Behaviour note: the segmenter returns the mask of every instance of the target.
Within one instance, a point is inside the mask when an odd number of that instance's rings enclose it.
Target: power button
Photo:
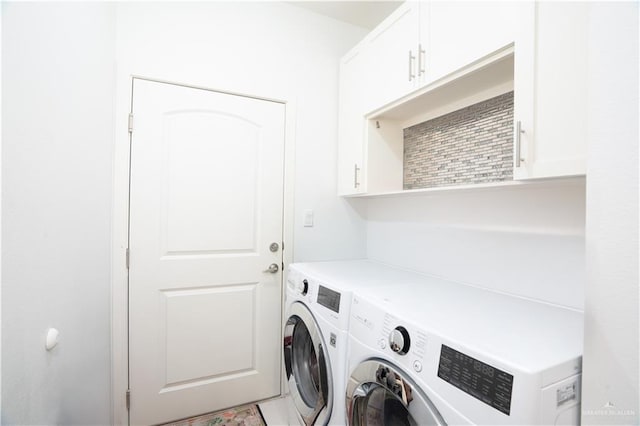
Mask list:
[[[423,367],[421,362],[417,360],[415,360],[413,364],[413,367],[416,372],[421,372]]]
[[[387,348],[386,347],[386,339],[382,338],[383,339],[380,339],[378,343],[380,348],[383,349]]]

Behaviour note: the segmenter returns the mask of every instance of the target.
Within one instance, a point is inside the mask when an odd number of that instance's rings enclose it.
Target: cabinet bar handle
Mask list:
[[[415,55],[414,57],[411,50],[409,50],[408,71],[408,80],[411,81],[415,78],[415,74],[413,72],[413,63],[415,59]]]
[[[419,44],[418,59],[418,76],[420,76],[425,73],[425,50],[423,49],[421,44]]]
[[[518,168],[521,166],[521,161],[525,161],[521,158],[521,134],[525,132],[523,131],[521,127],[521,121],[518,120],[516,123],[516,132],[515,155],[515,167]]]
[[[358,188],[360,184],[358,181],[358,173],[360,169],[357,165],[357,164],[358,163],[354,164],[354,188]]]

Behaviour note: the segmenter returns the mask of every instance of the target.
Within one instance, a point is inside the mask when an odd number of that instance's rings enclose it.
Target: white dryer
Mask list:
[[[343,425],[347,422],[344,395],[346,388],[347,334],[353,291],[364,288],[370,289],[398,282],[413,282],[415,275],[368,260],[328,262],[296,263],[289,266],[286,289],[283,350],[286,378],[290,394],[289,401],[294,407],[289,410],[297,418],[289,420],[292,424],[317,425]]]
[[[409,285],[398,285],[387,291],[361,291],[353,297],[349,337],[349,375],[346,395],[347,425],[390,425],[471,424],[516,425],[579,424],[583,313],[447,281],[425,277],[421,282]]]

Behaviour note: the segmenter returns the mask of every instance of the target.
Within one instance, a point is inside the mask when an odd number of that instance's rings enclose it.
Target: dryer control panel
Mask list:
[[[513,383],[514,376],[443,344],[441,350],[437,376],[477,399],[508,415],[510,414]]]
[[[423,330],[413,327],[413,325],[399,319],[391,314],[385,314],[378,346],[384,350],[388,347],[389,350],[402,357],[397,360],[400,364],[412,369],[418,373],[422,372],[424,359],[426,354],[427,336]]]
[[[398,326],[393,329],[389,335],[389,345],[392,351],[397,353],[400,355],[404,355],[408,352],[411,345],[411,340],[408,331],[403,326]]]

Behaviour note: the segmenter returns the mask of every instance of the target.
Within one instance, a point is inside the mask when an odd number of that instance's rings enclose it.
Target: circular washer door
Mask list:
[[[297,410],[306,425],[326,425],[329,420],[332,408],[333,394],[333,384],[330,366],[328,362],[328,353],[318,326],[309,309],[303,304],[295,301],[290,307],[289,316],[285,324],[283,345],[286,373],[291,395]]]
[[[429,398],[424,394],[406,374],[393,365],[382,360],[372,359],[362,363],[352,372],[347,385],[346,401],[347,411],[347,421],[350,426],[413,426],[446,425],[444,420]]]

